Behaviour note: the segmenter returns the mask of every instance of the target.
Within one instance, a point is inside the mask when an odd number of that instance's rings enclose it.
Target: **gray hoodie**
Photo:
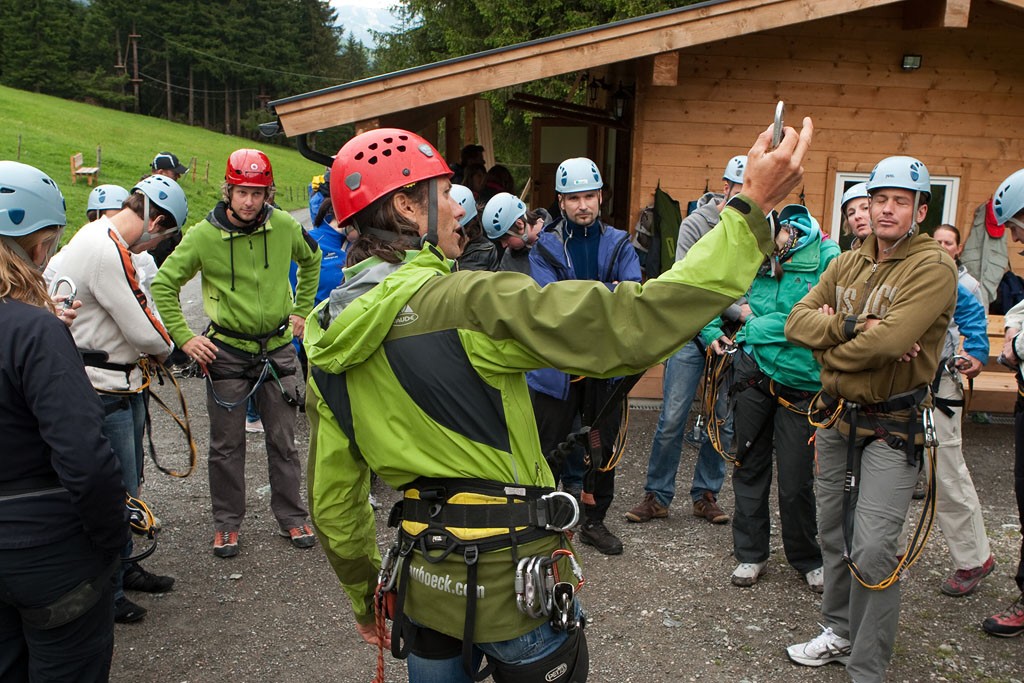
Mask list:
[[[708,192],[698,199],[696,209],[689,215],[682,220],[679,230],[675,260],[678,261],[683,259],[687,252],[695,243],[712,229],[719,221],[720,210],[719,205],[724,198],[723,194]]]

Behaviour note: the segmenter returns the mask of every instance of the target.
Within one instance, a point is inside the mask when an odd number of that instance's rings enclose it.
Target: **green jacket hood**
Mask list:
[[[407,251],[403,263],[392,264],[373,257],[345,270],[345,281],[308,316],[304,344],[309,361],[326,372],[339,374],[362,363],[379,347],[394,325],[403,325],[400,315],[410,299],[430,278],[450,274],[450,263],[429,248],[419,251]],[[404,268],[405,264],[416,264],[416,268]],[[415,316],[410,310],[406,315]]]

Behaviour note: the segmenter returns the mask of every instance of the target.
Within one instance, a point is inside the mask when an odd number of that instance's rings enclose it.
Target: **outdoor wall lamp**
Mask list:
[[[612,98],[615,117],[621,119],[623,116],[628,99],[635,96],[635,86],[624,86],[620,80],[617,89]]]
[[[901,67],[903,71],[913,71],[918,69],[921,67],[922,59],[921,55],[913,54],[904,54],[902,58]]]

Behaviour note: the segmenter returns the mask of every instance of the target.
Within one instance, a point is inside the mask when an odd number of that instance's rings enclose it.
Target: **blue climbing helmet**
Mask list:
[[[741,186],[744,182],[744,175],[747,159],[747,155],[737,155],[730,159],[726,167],[723,175],[723,179]]]
[[[1024,168],[1008,176],[999,186],[993,197],[993,211],[998,225],[1002,225],[1011,220],[1019,227],[1024,228],[1014,217],[1024,209]]]
[[[518,218],[525,216],[527,210],[526,205],[512,194],[506,192],[502,192],[495,195],[488,201],[483,210],[481,219],[485,232],[490,239],[497,239],[507,233]]]
[[[19,162],[0,160],[0,236],[9,237],[20,237],[49,227],[58,226],[62,228],[66,225],[66,209],[64,197],[54,181],[48,175],[33,167]]]
[[[870,198],[867,188],[867,182],[864,182],[853,185],[842,194],[840,211],[844,213],[847,204],[851,201],[861,198]]]
[[[87,211],[98,211],[117,210],[121,209],[124,201],[130,196],[128,191],[124,188],[118,185],[110,184],[104,184],[96,187],[90,192],[87,203]]]
[[[922,162],[915,158],[907,156],[893,156],[881,160],[874,168],[866,183],[866,188],[869,194],[873,194],[876,190],[884,188],[901,188],[924,195],[925,202],[929,200],[931,191],[930,176],[928,170]]]
[[[556,173],[555,188],[557,193],[562,194],[598,190],[603,187],[603,181],[599,170],[593,161],[584,157],[566,159],[559,166]]]
[[[464,227],[476,216],[478,212],[475,198],[472,191],[468,187],[457,184],[452,184],[450,191],[450,196],[464,209],[465,215],[459,219],[459,224]]]
[[[132,188],[131,193],[140,192],[151,202],[170,213],[179,229],[185,227],[188,213],[188,205],[186,197],[178,183],[164,176],[158,175],[152,175],[143,179]],[[149,213],[145,209],[143,213]]]

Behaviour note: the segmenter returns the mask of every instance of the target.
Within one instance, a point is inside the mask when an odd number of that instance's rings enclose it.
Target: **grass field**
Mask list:
[[[58,184],[66,198],[68,220],[65,241],[84,223],[87,198],[91,189],[83,178],[71,184],[70,155],[81,151],[86,167],[95,165],[97,147],[101,148],[101,170],[96,184],[111,183],[130,189],[148,169],[153,156],[160,151],[173,151],[186,166],[195,157],[195,173],[191,172],[180,180],[189,202],[189,224],[201,221],[219,198],[226,160],[231,151],[243,147],[256,147],[266,152],[272,161],[278,191],[277,202],[284,209],[294,209],[307,205],[306,187],[313,175],[324,172],[322,167],[304,158],[295,150],[245,138],[224,135],[202,129],[146,116],[131,114],[0,86],[0,159],[14,160],[35,166],[50,175]]]

